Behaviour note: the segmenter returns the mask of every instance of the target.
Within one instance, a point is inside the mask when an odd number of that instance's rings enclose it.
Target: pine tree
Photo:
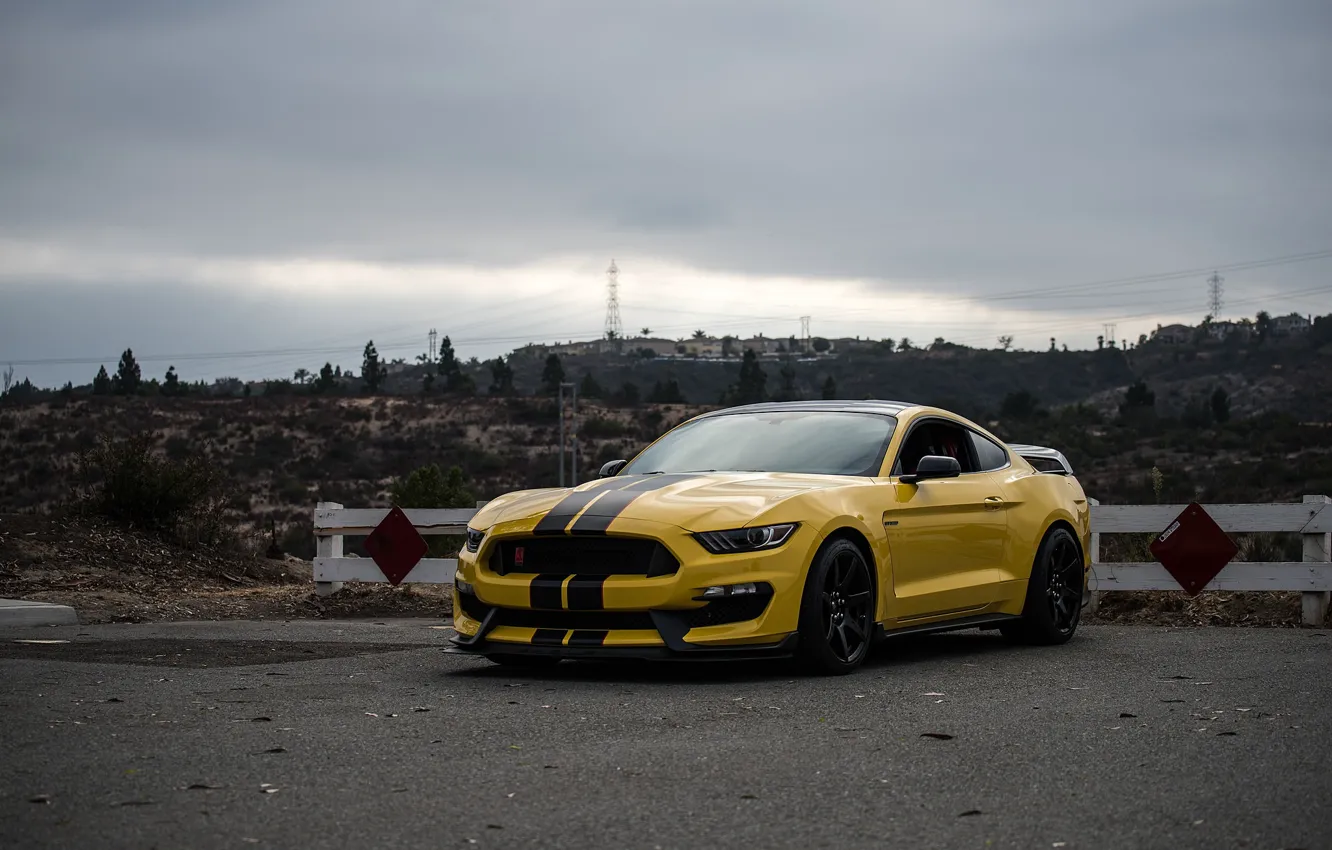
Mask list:
[[[558,394],[560,384],[564,382],[565,374],[559,356],[552,352],[547,358],[542,375],[542,381],[545,391],[552,396]]]
[[[337,375],[331,363],[327,362],[321,369],[317,378],[313,381],[311,389],[313,393],[322,394],[331,392],[338,388]]]
[[[112,387],[112,382],[106,370],[104,365],[101,365],[93,381],[92,390],[93,395],[105,395],[110,394]]]
[[[603,389],[592,373],[589,372],[584,374],[579,387],[579,394],[585,398],[601,398],[604,392]]]
[[[179,379],[173,365],[167,370],[161,390],[161,394],[165,396],[176,396],[182,394]]]
[[[463,372],[452,345],[450,337],[446,335],[441,340],[439,350],[437,372],[443,382],[443,391],[454,395],[463,394],[469,395],[475,393],[475,383],[471,377]]]
[[[513,374],[512,369],[502,355],[489,361],[492,378],[492,383],[489,389],[490,395],[508,395],[514,392]]]
[[[822,398],[826,400],[837,399],[837,384],[833,376],[829,374],[824,383],[822,389]]]
[[[387,375],[387,371],[379,356],[371,339],[365,347],[363,355],[362,378],[366,391],[371,394],[378,393]]]
[[[797,384],[797,373],[790,358],[786,358],[779,372],[782,384],[774,400],[785,401],[797,400],[799,396],[799,390]]]
[[[142,383],[141,371],[139,365],[133,356],[132,349],[127,348],[120,359],[116,376],[113,381],[113,388],[115,393],[121,395],[135,395],[139,393]]]
[[[766,399],[766,375],[758,364],[757,357],[753,349],[746,349],[741,366],[735,396],[736,403],[742,404],[762,402]]]

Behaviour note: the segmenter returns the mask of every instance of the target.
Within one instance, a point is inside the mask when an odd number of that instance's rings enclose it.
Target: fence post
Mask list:
[[[315,555],[319,558],[342,558],[344,540],[341,534],[327,536],[316,536],[317,550]],[[327,582],[315,581],[316,593],[320,596],[329,596],[342,588],[343,582]],[[317,502],[316,511],[332,509],[343,509],[343,504],[329,502]]]
[[[1091,557],[1093,574],[1091,580],[1094,589],[1096,580],[1096,572],[1100,559],[1100,534],[1096,530],[1096,524],[1093,516],[1091,539]],[[1098,590],[1092,589],[1087,608],[1087,614],[1094,616],[1097,611],[1100,599],[1100,594]],[[1092,507],[1100,504],[1098,500],[1089,497],[1088,502]]]
[[[1322,627],[1328,615],[1330,591],[1307,591],[1302,593],[1302,622],[1305,626]],[[1332,533],[1324,533],[1303,534],[1303,562],[1327,562],[1332,559]],[[1302,502],[1323,505],[1332,503],[1332,499],[1325,495],[1305,495]]]

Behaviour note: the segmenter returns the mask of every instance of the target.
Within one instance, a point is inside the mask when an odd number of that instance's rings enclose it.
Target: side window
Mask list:
[[[969,432],[978,462],[980,471],[996,470],[1005,466],[1010,462],[1006,452],[1003,448],[987,438],[975,432]]]
[[[968,442],[969,431],[954,425],[937,421],[928,421],[915,426],[911,431],[901,449],[896,465],[896,474],[914,473],[921,458],[927,455],[949,456],[958,460],[963,473],[977,471],[973,463],[973,455]]]

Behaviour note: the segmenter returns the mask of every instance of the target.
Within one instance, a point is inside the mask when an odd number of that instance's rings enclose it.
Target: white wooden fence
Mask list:
[[[1332,498],[1306,495],[1300,503],[1218,504],[1202,506],[1225,532],[1282,532],[1303,534],[1303,560],[1296,562],[1254,562],[1232,561],[1203,590],[1252,591],[1301,591],[1304,624],[1321,627],[1327,614],[1332,583]],[[1092,599],[1095,606],[1099,594],[1110,591],[1175,591],[1181,588],[1161,564],[1154,562],[1104,562],[1100,560],[1100,534],[1159,532],[1184,510],[1185,505],[1101,505],[1092,500]],[[348,509],[337,503],[320,502],[314,510],[314,528],[318,546],[312,573],[319,595],[333,594],[344,582],[386,582],[386,578],[371,558],[344,557],[343,536],[367,536],[388,513],[388,508]],[[422,535],[462,535],[476,509],[404,509],[405,514]],[[456,569],[456,559],[425,558],[419,562],[403,582],[420,583],[451,583]]]

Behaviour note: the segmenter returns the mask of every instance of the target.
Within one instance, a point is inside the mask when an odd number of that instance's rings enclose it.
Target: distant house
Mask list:
[[[1212,322],[1208,327],[1208,334],[1212,339],[1220,341],[1237,334],[1242,338],[1247,338],[1251,331],[1250,325],[1228,321]]]
[[[1273,336],[1284,337],[1306,332],[1312,327],[1312,319],[1296,313],[1292,313],[1284,316],[1271,317],[1271,332]]]
[[[1194,327],[1182,324],[1173,324],[1163,327],[1158,325],[1157,329],[1153,332],[1151,339],[1168,345],[1181,345],[1191,343],[1194,333]]]

